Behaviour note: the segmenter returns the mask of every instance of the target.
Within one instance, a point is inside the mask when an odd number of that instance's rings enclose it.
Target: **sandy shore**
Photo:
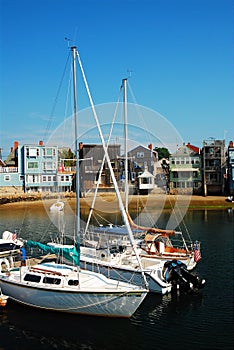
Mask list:
[[[234,203],[226,202],[226,196],[205,196],[207,197],[192,195],[194,196],[186,196],[159,194],[150,194],[146,196],[135,195],[129,196],[129,210],[133,211],[143,207],[147,207],[147,209],[170,209],[174,207],[176,202],[176,206],[181,208],[196,209],[211,209],[234,208]],[[58,196],[53,195],[29,194],[21,194],[19,195],[14,194],[10,195],[6,195],[0,196],[0,206],[1,210],[14,206],[14,208],[19,207],[44,207],[48,208],[55,200]],[[100,193],[97,197],[95,206],[96,210],[113,211],[118,210],[118,202],[114,193]],[[80,203],[81,209],[90,209],[92,202],[92,195],[88,195],[87,197],[81,198]],[[72,207],[75,205],[75,193],[67,193],[69,194],[64,194],[62,199]]]

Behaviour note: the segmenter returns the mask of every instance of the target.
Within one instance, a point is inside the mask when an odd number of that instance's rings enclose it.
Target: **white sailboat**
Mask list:
[[[171,293],[172,285],[178,285],[182,284],[184,289],[184,279],[175,274],[173,278],[167,276],[168,267],[166,263],[173,260],[173,269],[178,269],[186,275],[187,282],[186,289],[202,288],[204,280],[201,281],[192,275],[188,275],[187,268],[192,269],[195,265],[193,253],[187,247],[182,235],[180,236],[183,249],[173,247],[170,237],[171,234],[177,234],[171,230],[162,230],[154,228],[137,226],[132,220],[128,212],[128,174],[127,143],[128,136],[127,131],[127,126],[126,85],[127,79],[123,79],[122,86],[124,88],[125,142],[125,207],[128,225],[118,226],[113,225],[89,228],[89,225],[92,213],[94,208],[103,165],[104,165],[105,157],[103,160],[98,179],[96,190],[94,195],[84,233],[82,243],[80,248],[81,252],[80,262],[82,267],[92,270],[99,271],[112,278],[120,278],[124,281],[130,280],[138,286],[142,280],[142,274],[141,269],[143,268],[150,292],[161,294]],[[129,225],[135,235],[141,236],[145,236],[146,243],[144,239],[129,241],[128,235]],[[52,246],[59,246],[55,243],[48,243]],[[150,245],[148,241],[150,235],[152,237]],[[160,248],[157,252],[156,248],[157,243]],[[111,132],[107,144],[108,148]],[[176,265],[174,260],[180,261]],[[162,248],[164,251],[162,255]],[[138,257],[140,257],[140,264]]]
[[[79,314],[85,314],[99,316],[124,317],[131,317],[143,301],[147,294],[148,290],[137,285],[110,279],[99,273],[80,269],[78,266],[74,267],[66,264],[48,263],[42,263],[32,267],[28,266],[23,266],[17,271],[11,271],[10,274],[0,277],[0,286],[2,293],[18,303],[42,309]],[[75,131],[76,154],[77,164],[76,174],[79,174],[79,157],[77,133],[77,114],[76,91],[76,58],[81,63],[76,47],[72,47],[73,71],[74,103]],[[76,208],[76,231],[78,236],[77,243],[72,251],[68,249],[67,256],[73,258],[79,266],[80,251],[79,243],[80,225],[79,184],[79,176],[76,176],[76,191],[77,195]],[[61,249],[47,246],[44,249],[57,253]],[[35,245],[39,245],[43,250],[43,246],[38,242],[30,242]],[[125,211],[122,211],[123,219],[127,219]],[[99,123],[95,114],[95,117],[99,129],[101,129]],[[104,148],[107,160],[108,160],[108,151]],[[130,226],[129,228],[130,240],[132,239]],[[99,130],[101,136],[102,138],[101,130]]]

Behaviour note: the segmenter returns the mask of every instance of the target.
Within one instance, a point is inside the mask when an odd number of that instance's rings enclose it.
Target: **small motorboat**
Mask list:
[[[17,239],[17,235],[16,232],[4,231],[2,235],[2,238],[0,238],[0,256],[2,251],[3,252],[15,250],[19,249],[23,246],[24,242],[19,239]]]
[[[64,207],[64,202],[59,200],[58,200],[50,206],[50,211],[52,212],[56,212],[63,211]]]

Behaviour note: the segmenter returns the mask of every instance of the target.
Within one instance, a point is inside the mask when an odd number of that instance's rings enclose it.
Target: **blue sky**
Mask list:
[[[55,0],[0,0],[0,79],[1,83],[0,96],[0,144],[4,160],[16,139],[21,143],[36,143],[44,137],[49,124],[51,132],[64,122],[64,103],[59,100],[54,111],[55,99],[68,55],[68,43],[64,40],[65,36],[71,39],[71,44],[77,45],[85,70],[95,104],[116,103],[121,80],[131,72],[129,83],[135,98],[134,102],[160,114],[170,126],[175,128],[182,140],[201,147],[202,141],[211,137],[218,139],[234,140],[233,67],[233,0],[227,0]],[[157,118],[148,120],[147,128],[153,133],[161,134]],[[80,109],[89,107],[88,100],[79,98],[78,103]],[[53,123],[49,122],[53,111]],[[111,122],[112,115],[109,119],[104,122]],[[64,88],[63,96],[67,95]]]

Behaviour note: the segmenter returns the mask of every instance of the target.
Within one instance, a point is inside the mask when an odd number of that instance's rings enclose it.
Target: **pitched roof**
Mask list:
[[[190,144],[190,142],[188,142],[186,146],[187,147],[194,151],[196,153],[200,153],[200,148],[199,148],[195,146]]]

